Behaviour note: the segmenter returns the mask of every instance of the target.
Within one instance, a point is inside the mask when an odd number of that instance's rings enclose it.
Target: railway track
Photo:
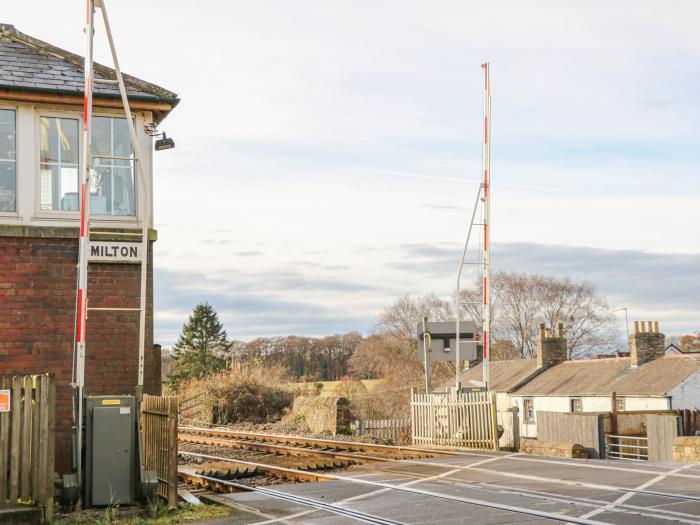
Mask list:
[[[548,466],[566,465],[572,468],[616,470],[630,473],[634,468],[576,462],[566,463],[556,460],[479,452],[433,450],[272,434],[258,434],[233,430],[180,427],[180,438],[184,446],[209,447],[225,454],[219,455],[183,450],[182,456],[200,462],[196,467],[182,467],[181,476],[183,480],[221,492],[253,490],[281,499],[296,497],[282,491],[245,484],[246,475],[260,474],[277,480],[306,482],[334,480],[386,490],[411,493],[446,500],[571,523],[584,524],[605,523],[584,517],[543,512],[533,508],[502,504],[488,499],[496,489],[503,494],[517,495],[535,501],[555,501],[575,507],[594,508],[608,504],[604,499],[572,497],[543,488],[510,486],[491,482],[487,485],[468,483],[476,494],[483,494],[483,498],[468,498],[410,487],[375,481],[342,473],[343,469],[361,464],[365,470],[399,474],[416,482],[437,478],[433,483],[444,484],[465,483],[464,479],[451,475],[459,471],[481,472],[536,484],[558,484],[578,490],[582,488],[662,498],[668,501],[700,502],[700,497],[639,488],[553,478],[487,468],[482,464],[500,460],[539,463]],[[665,522],[669,521],[700,525],[700,515],[659,508],[652,509],[624,502],[612,506],[612,512],[649,518]],[[426,471],[413,473],[405,470],[406,464],[448,470],[445,474],[426,478]],[[363,517],[355,516],[356,520],[372,523],[399,523],[372,515]],[[297,500],[298,504],[320,509],[329,503],[306,498],[305,502]],[[457,464],[451,458],[481,456],[482,460],[472,464]],[[250,453],[254,460],[227,457],[227,451]],[[691,473],[668,472],[668,477],[700,479]],[[640,465],[639,472],[650,475],[656,472]],[[426,461],[441,456],[444,462]],[[346,461],[336,468],[335,461]],[[319,459],[326,459],[319,469]],[[293,463],[302,468],[287,466]]]
[[[182,470],[181,477],[193,483],[193,474],[225,480],[244,480],[258,476],[267,476],[271,478],[270,482],[281,481],[307,482],[329,479],[320,472],[342,470],[358,464],[434,457],[438,452],[428,452],[413,448],[319,439],[271,434],[259,434],[229,430],[208,429],[196,427],[180,427],[178,438],[181,445],[181,456],[195,459],[199,464],[194,468],[188,467]],[[208,453],[213,451],[224,455],[226,462],[215,459]]]

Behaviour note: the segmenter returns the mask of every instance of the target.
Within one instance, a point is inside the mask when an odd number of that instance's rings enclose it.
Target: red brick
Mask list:
[[[50,372],[57,376],[57,419],[56,467],[59,474],[70,470],[72,412],[72,391],[70,387],[73,345],[77,251],[78,239],[53,239],[30,237],[0,237],[0,367],[0,374],[30,374]],[[86,393],[90,395],[133,394],[137,379],[139,315],[108,312],[90,312],[87,327]],[[139,307],[140,268],[136,265],[91,264],[88,277],[88,295],[92,307]],[[152,272],[148,272],[145,389],[146,393],[160,393],[160,356],[153,351],[152,309]]]

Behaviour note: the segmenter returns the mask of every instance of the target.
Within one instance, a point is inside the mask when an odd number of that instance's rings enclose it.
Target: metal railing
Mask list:
[[[630,460],[649,460],[649,454],[648,437],[644,436],[630,436],[605,434],[606,454],[607,459]]]

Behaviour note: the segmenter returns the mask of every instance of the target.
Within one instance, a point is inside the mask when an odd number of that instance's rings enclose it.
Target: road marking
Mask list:
[[[308,515],[319,511],[315,509],[301,512],[266,521],[256,522],[250,525],[266,525],[280,522],[285,523],[289,520]],[[398,485],[395,487],[405,487],[420,483],[426,482],[452,475],[460,471],[462,468],[456,468],[453,470],[425,478],[413,480]],[[338,505],[350,503],[393,490],[392,488],[383,488],[348,498],[336,502]],[[496,457],[491,457],[485,460],[475,463],[475,465],[479,465],[491,462],[506,456],[500,456]]]
[[[580,517],[587,519],[612,509],[617,505],[623,503],[636,494],[636,492],[627,492],[612,502],[602,507],[589,512]],[[634,491],[638,491],[643,490],[673,474],[681,471],[690,467],[692,465],[685,465],[683,466],[662,474],[645,482],[634,488]]]

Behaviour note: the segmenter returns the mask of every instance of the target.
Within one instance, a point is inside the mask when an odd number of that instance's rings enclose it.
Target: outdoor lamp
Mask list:
[[[162,134],[162,138],[155,140],[155,150],[158,151],[162,150],[171,149],[175,147],[174,139],[168,138],[165,132]]]

